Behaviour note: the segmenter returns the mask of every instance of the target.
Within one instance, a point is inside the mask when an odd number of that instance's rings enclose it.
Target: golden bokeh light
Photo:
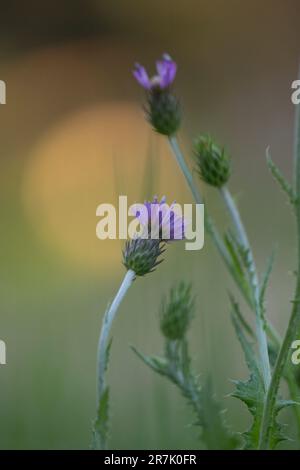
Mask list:
[[[32,150],[25,169],[22,195],[26,212],[29,216],[39,237],[67,261],[75,262],[84,268],[97,270],[105,276],[119,265],[121,260],[121,243],[117,240],[107,240],[101,241],[96,238],[96,208],[101,203],[109,203],[118,204],[118,195],[127,194],[129,204],[143,199],[146,195],[143,191],[144,185],[149,186],[147,171],[155,176],[159,159],[161,177],[158,179],[168,182],[164,186],[164,193],[168,192],[168,187],[176,188],[177,174],[163,139],[154,136],[149,126],[145,121],[138,106],[129,102],[110,102],[82,110],[58,123],[41,138]],[[155,142],[155,155],[149,157],[150,142],[154,138]],[[153,183],[153,193],[160,193],[160,188]],[[149,170],[149,160],[155,166]]]

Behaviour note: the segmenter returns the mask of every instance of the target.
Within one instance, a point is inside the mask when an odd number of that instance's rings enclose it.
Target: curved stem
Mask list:
[[[99,403],[99,399],[101,396],[105,387],[105,373],[107,362],[106,352],[107,352],[108,341],[111,328],[118,309],[122,301],[133,281],[135,277],[134,271],[128,270],[118,291],[113,301],[108,309],[105,313],[100,334],[98,345],[97,362],[97,372],[98,376],[97,385],[97,390],[98,396],[97,400]]]
[[[296,108],[295,127],[294,156],[294,167],[293,171],[294,179],[294,189],[296,196],[296,204],[295,211],[296,215],[297,233],[298,267],[295,294],[292,311],[287,330],[279,352],[273,373],[272,379],[264,409],[260,440],[260,449],[269,449],[272,427],[274,419],[274,411],[281,378],[289,356],[291,345],[295,334],[298,330],[300,323],[300,205],[299,201],[300,197],[300,104]]]
[[[98,345],[97,360],[97,416],[99,420],[101,402],[107,390],[107,386],[105,378],[105,373],[106,373],[108,357],[109,339],[111,328],[119,307],[130,286],[135,278],[135,274],[133,270],[128,270],[116,295],[113,301],[104,314]],[[101,425],[97,427],[97,422],[95,427],[96,441],[96,447],[102,449],[106,447],[106,438],[105,433],[101,432]]]
[[[247,254],[251,281],[253,292],[253,298],[256,316],[256,333],[258,344],[265,389],[267,392],[271,379],[271,372],[267,342],[267,337],[265,329],[265,323],[262,315],[260,303],[260,292],[257,271],[253,255],[246,231],[235,203],[228,188],[224,186],[219,190],[223,199],[236,231],[239,242],[245,250]]]

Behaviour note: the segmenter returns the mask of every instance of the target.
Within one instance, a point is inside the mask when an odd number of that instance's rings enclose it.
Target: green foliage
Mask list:
[[[229,231],[225,234],[224,241],[229,255],[231,260],[232,269],[234,273],[234,276],[240,288],[245,295],[249,300],[252,305],[253,301],[252,287],[249,278],[250,277],[249,270],[249,264],[248,259],[245,253],[233,234]]]
[[[233,449],[237,447],[238,443],[237,437],[230,432],[224,422],[224,414],[214,396],[210,379],[205,379],[201,385],[199,378],[194,373],[192,369],[187,340],[185,336],[189,323],[194,305],[190,293],[190,286],[181,283],[170,291],[169,304],[165,301],[163,305],[164,315],[169,316],[174,319],[176,326],[179,318],[181,324],[182,316],[186,316],[189,320],[184,323],[184,328],[180,328],[180,335],[176,334],[176,339],[170,339],[170,332],[174,332],[173,328],[169,330],[170,317],[168,323],[168,335],[165,334],[165,328],[162,330],[165,337],[165,352],[164,357],[152,356],[148,356],[143,354],[133,347],[131,348],[143,362],[154,371],[165,377],[178,387],[182,394],[194,411],[196,418],[195,424],[201,427],[201,439],[208,449]],[[177,325],[175,331],[178,332]]]
[[[288,200],[291,205],[294,206],[297,204],[297,197],[292,187],[288,182],[279,169],[273,161],[270,155],[269,148],[267,148],[266,153],[267,164],[274,178],[277,182],[284,193],[288,196]]]
[[[267,287],[273,267],[275,259],[275,250],[273,250],[268,260],[266,270],[263,275],[260,290],[260,303],[263,310],[264,308],[265,296]]]
[[[240,314],[238,306],[236,302],[232,302],[232,320],[238,338],[244,353],[246,362],[250,373],[250,378],[246,381],[235,381],[235,389],[232,396],[242,401],[247,407],[253,418],[251,428],[242,434],[245,442],[244,448],[252,450],[258,449],[260,444],[262,422],[263,418],[266,390],[265,392],[264,384],[261,373],[253,347],[247,339],[244,333],[244,326],[240,320]],[[277,420],[278,413],[284,408],[295,403],[290,401],[277,400],[274,409],[271,425],[270,435],[271,437],[270,448],[274,449],[280,441],[286,440],[283,430],[283,426]]]
[[[92,444],[92,448],[100,450],[106,449],[106,446],[109,435],[109,388],[105,383],[98,399],[98,403],[96,415],[93,425]],[[108,343],[106,348],[105,355],[105,371],[107,370],[112,342],[112,337]]]
[[[99,400],[96,418],[94,422],[93,431],[93,437],[92,448],[102,450],[106,448],[106,443],[108,438],[109,428],[109,388],[106,386]]]
[[[214,395],[211,379],[207,378],[200,389],[199,392],[202,409],[201,418],[198,424],[202,427],[202,439],[208,449],[217,449],[232,450],[237,448],[240,444],[238,436],[233,434],[228,428],[224,421],[224,412]]]

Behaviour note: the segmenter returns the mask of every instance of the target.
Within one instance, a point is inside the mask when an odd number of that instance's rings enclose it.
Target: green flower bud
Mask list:
[[[146,110],[148,115],[148,118],[154,129],[159,133],[165,135],[170,136],[176,133],[180,125],[181,119],[180,105],[176,97],[167,89],[153,88],[148,95],[148,105]]]
[[[194,300],[191,296],[191,285],[182,281],[171,289],[168,301],[164,300],[162,303],[160,315],[160,327],[163,334],[168,340],[178,340],[184,337],[194,313]]]
[[[127,241],[124,248],[123,253],[123,263],[128,270],[130,269],[134,271],[137,276],[143,276],[155,270],[155,267],[163,261],[163,259],[158,260],[158,258],[164,251],[163,246],[165,245],[159,240],[136,238]]]
[[[196,159],[198,172],[203,181],[204,181],[208,184],[219,188],[226,184],[230,176],[231,172],[230,158],[226,153],[224,149],[215,144],[209,136],[201,136],[195,143],[194,148]]]

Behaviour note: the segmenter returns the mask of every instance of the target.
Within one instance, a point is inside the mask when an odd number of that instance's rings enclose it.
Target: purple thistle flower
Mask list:
[[[176,212],[175,201],[170,206],[166,203],[166,199],[164,196],[160,202],[156,196],[152,202],[146,201],[144,204],[146,211],[141,211],[137,209],[136,216],[143,227],[144,225],[145,237],[149,237],[153,239],[158,239],[162,241],[167,242],[178,240],[183,240],[185,236],[185,229],[187,224],[182,215]]]
[[[133,75],[142,87],[147,90],[151,90],[157,88],[163,90],[169,87],[173,82],[175,78],[177,69],[177,65],[171,58],[168,54],[164,54],[161,60],[156,61],[156,66],[157,74],[150,78],[145,68],[139,64],[135,64],[135,70],[133,71]]]

